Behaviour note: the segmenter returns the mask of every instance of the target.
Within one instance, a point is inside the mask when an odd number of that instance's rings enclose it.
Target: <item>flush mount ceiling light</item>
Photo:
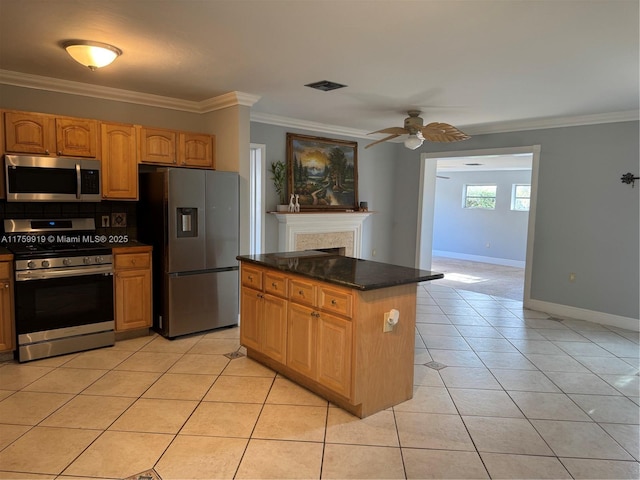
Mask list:
[[[63,46],[69,55],[76,61],[93,71],[111,64],[118,56],[122,54],[121,50],[111,45],[97,42],[78,40],[71,40],[73,41],[64,42]]]

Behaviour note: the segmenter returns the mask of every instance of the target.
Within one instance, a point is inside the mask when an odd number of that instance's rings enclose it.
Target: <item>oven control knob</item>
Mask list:
[[[50,262],[47,260],[43,260],[41,263],[42,267],[44,268],[48,268],[50,266]]]
[[[83,263],[85,264],[89,264],[91,263],[91,259],[88,257],[84,257],[83,259]]]
[[[101,256],[96,256],[95,258],[95,262],[99,264],[103,262],[104,260],[105,259]]]
[[[69,258],[64,258],[63,261],[63,265],[67,266],[71,264],[71,262]]]
[[[36,266],[35,262],[33,261],[28,261],[27,266],[29,268],[35,268]]]

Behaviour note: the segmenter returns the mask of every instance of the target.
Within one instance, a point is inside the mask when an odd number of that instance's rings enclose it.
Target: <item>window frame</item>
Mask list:
[[[531,183],[512,183],[511,202],[511,211],[522,212],[529,212],[531,207]],[[525,197],[526,196],[517,196],[517,191],[518,187],[528,187],[529,191],[529,195]],[[527,208],[517,208],[517,204],[518,200],[527,200]]]
[[[464,184],[463,189],[462,208],[472,210],[476,209],[487,210],[496,210],[497,201],[498,185],[495,183],[471,183],[469,184]],[[494,195],[489,197],[485,196],[470,196],[468,193],[468,187],[494,187]],[[493,199],[493,207],[473,206],[467,206],[467,200],[471,198],[472,199]]]

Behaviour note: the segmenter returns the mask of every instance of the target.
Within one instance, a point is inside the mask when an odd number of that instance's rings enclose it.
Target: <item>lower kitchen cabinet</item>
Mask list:
[[[247,348],[247,356],[265,365],[357,416],[363,418],[412,398],[415,336],[416,284],[403,284],[369,290],[351,288],[260,264],[269,262],[241,261],[242,290],[240,332],[241,344]],[[401,321],[390,330],[385,328],[385,315],[394,308],[401,312]],[[327,271],[318,269],[320,275],[327,276]]]
[[[4,352],[13,350],[15,346],[13,296],[13,275],[12,262],[3,260],[0,264],[0,352]]]
[[[241,321],[241,343],[279,362],[286,363],[287,325],[287,316],[286,283],[284,276],[276,276],[270,275],[260,269],[244,268],[242,272],[241,307],[242,314]]]
[[[123,247],[113,249],[114,259],[114,298],[115,330],[118,332],[151,327],[152,321],[152,294],[151,247]]]

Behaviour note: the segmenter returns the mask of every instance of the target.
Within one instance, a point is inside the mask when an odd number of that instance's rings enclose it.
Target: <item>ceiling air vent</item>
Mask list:
[[[335,82],[333,82],[326,80],[322,80],[314,83],[306,84],[305,86],[313,88],[318,90],[325,91],[329,91],[337,89],[346,87],[347,85],[340,84]]]
[[[479,163],[465,163],[466,166],[480,166],[483,164]]]

